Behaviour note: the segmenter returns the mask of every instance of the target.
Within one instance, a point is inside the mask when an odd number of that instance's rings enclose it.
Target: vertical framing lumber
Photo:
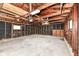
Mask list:
[[[26,34],[26,24],[24,24],[24,37]]]
[[[22,28],[23,24],[21,24],[21,33],[20,31],[21,35],[22,36],[23,36],[23,32]]]
[[[78,57],[79,55],[79,3],[78,5]]]
[[[78,42],[77,37],[78,37],[77,34],[77,21],[78,21],[77,17],[78,15],[77,4],[74,4],[73,11],[72,15],[73,13],[73,23],[72,36],[72,48],[75,56],[79,55],[78,54],[78,43],[77,40]]]
[[[13,38],[13,22],[11,25],[11,38]]]
[[[5,23],[5,39],[6,37],[6,21]]]

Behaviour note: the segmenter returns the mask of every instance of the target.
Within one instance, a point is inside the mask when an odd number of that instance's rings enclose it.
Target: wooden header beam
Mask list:
[[[62,20],[66,18],[67,17],[56,17],[58,18],[54,18],[47,20],[49,21],[53,21],[62,19]]]
[[[60,22],[65,22],[65,18],[64,20],[60,19],[55,21],[50,22],[48,23]]]

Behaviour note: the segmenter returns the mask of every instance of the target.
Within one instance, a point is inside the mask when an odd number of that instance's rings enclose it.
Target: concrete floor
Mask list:
[[[3,40],[0,41],[0,56],[70,56],[71,55],[68,50],[66,45],[63,39],[59,37],[57,37],[46,35],[27,35],[29,36],[25,36],[16,38],[7,39]]]

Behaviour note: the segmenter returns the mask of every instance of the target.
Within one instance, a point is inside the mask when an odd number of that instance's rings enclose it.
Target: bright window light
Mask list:
[[[69,29],[72,29],[73,25],[73,21],[71,19],[69,22]]]
[[[13,28],[15,30],[21,30],[21,26],[19,25],[14,25]]]

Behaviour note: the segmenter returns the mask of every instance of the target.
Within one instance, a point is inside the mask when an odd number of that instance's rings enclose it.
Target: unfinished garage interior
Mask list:
[[[79,23],[78,25],[79,19],[78,21],[79,12],[78,14],[79,10],[79,4],[75,3],[0,3],[0,56],[78,56],[79,54],[79,34],[78,36],[79,32],[78,27]]]

